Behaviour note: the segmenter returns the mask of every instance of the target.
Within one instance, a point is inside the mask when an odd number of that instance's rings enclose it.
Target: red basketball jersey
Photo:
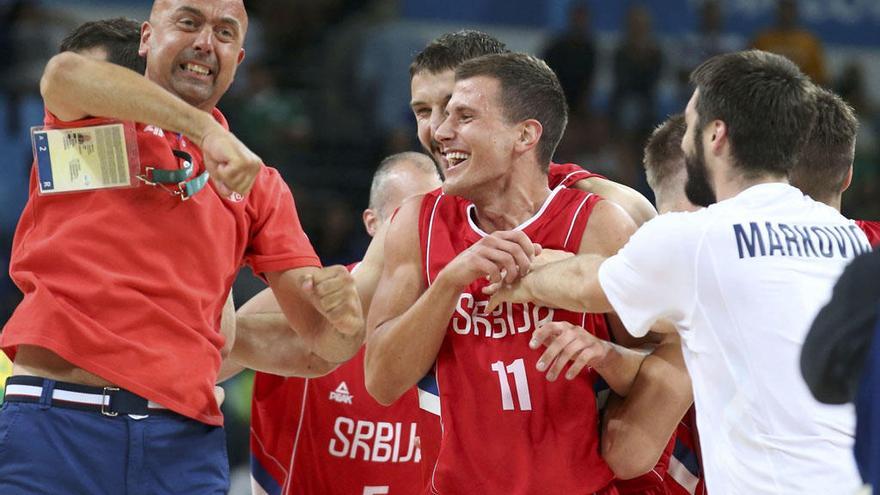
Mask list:
[[[251,469],[254,492],[272,495],[409,495],[423,492],[429,481],[421,463],[433,465],[437,449],[422,450],[421,445],[439,445],[440,427],[435,415],[421,410],[416,389],[410,390],[389,408],[378,404],[366,391],[364,374],[364,348],[355,357],[324,377],[310,379],[282,377],[256,372],[252,403],[251,436]],[[425,451],[429,458],[421,457]]]
[[[608,338],[604,317],[535,306],[506,303],[487,315],[488,297],[481,292],[488,282],[481,278],[470,285],[461,295],[436,361],[436,376],[440,394],[442,434],[440,452],[429,491],[435,494],[591,494],[608,486],[614,475],[599,454],[598,417],[594,388],[598,375],[590,369],[571,381],[561,379],[551,383],[535,367],[544,349],[532,350],[527,346],[533,330],[544,321],[566,321],[583,326],[602,338]],[[431,192],[423,201],[419,224],[426,283],[430,286],[441,269],[462,252],[486,235],[474,222],[473,205],[456,197]],[[577,252],[592,208],[601,198],[579,191],[558,186],[533,217],[517,228],[546,248]]]
[[[880,221],[876,221],[856,220],[856,224],[864,231],[872,247],[877,247],[880,243]]]

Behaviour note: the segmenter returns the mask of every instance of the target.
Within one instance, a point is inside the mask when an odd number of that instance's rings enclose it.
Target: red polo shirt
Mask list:
[[[216,426],[223,422],[213,394],[224,339],[219,332],[221,308],[239,268],[246,263],[257,273],[321,265],[301,227],[291,192],[275,170],[264,165],[251,192],[246,196],[221,197],[212,184],[185,202],[160,188],[148,186],[42,196],[36,193],[36,178],[32,172],[29,199],[16,230],[10,264],[10,275],[25,297],[0,335],[0,346],[13,360],[18,345],[27,344],[47,348],[75,365],[183,415]],[[200,149],[186,138],[151,126],[136,124],[139,166],[172,169],[181,167],[171,149],[181,150],[193,156],[196,175],[204,170]],[[101,123],[100,118],[66,123],[47,113],[46,125],[76,127]],[[226,119],[215,109],[212,115],[226,128]]]

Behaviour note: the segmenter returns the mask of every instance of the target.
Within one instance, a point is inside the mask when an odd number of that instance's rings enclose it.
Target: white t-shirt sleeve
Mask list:
[[[607,298],[631,335],[638,337],[645,336],[656,321],[663,318],[677,324],[690,316],[695,301],[694,272],[696,250],[700,229],[694,226],[693,214],[672,213],[657,217],[643,225],[616,255],[608,259],[600,266],[598,274],[599,282]]]

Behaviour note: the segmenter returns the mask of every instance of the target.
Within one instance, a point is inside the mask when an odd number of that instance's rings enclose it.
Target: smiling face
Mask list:
[[[245,55],[242,46],[247,26],[247,15],[241,0],[157,0],[149,21],[143,24],[139,53],[147,59],[146,77],[192,105],[209,112],[216,104],[232,83],[236,69]]]
[[[411,108],[416,118],[418,137],[424,149],[437,163],[444,178],[449,164],[439,149],[439,144],[434,137],[435,132],[445,118],[446,106],[450,99],[455,85],[455,77],[454,70],[450,69],[436,74],[428,71],[420,71],[411,78]]]
[[[446,107],[447,116],[434,133],[434,138],[439,144],[439,151],[446,162],[444,192],[472,199],[480,187],[496,181],[505,175],[510,168],[519,125],[508,123],[503,114],[500,83],[494,78],[480,76],[455,82],[453,94]]]

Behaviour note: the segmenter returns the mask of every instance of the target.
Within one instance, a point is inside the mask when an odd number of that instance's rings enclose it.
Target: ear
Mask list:
[[[728,144],[728,130],[725,122],[718,120],[714,120],[704,134],[705,136],[708,132],[710,148],[715,155],[723,153],[724,149]]]
[[[843,182],[842,187],[840,192],[842,193],[847,190],[850,186],[852,181],[853,175],[853,167],[851,164],[848,169],[847,174]]]
[[[152,32],[151,26],[148,22],[144,22],[141,27],[141,31],[140,42],[139,46],[138,53],[141,57],[146,57],[148,53],[148,43],[150,39]]]
[[[513,148],[519,153],[524,153],[529,151],[537,146],[543,133],[543,128],[540,122],[534,119],[530,119],[520,123],[520,131]]]
[[[237,60],[237,64],[239,64],[244,60],[245,56],[245,49],[243,48],[241,48]]]
[[[369,208],[364,210],[362,217],[364,225],[369,236],[373,237],[375,234],[380,222],[379,217],[376,211]]]

